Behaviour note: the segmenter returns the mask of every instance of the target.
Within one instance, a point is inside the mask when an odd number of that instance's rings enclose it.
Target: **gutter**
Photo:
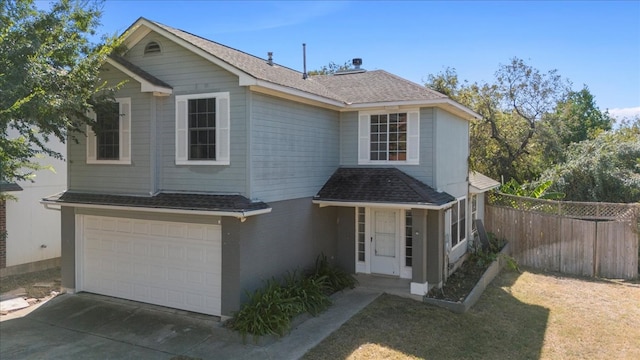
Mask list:
[[[108,210],[131,211],[161,213],[163,213],[197,215],[231,217],[237,218],[242,222],[246,221],[247,217],[270,213],[272,208],[261,209],[257,210],[239,211],[219,211],[197,210],[183,209],[161,208],[138,207],[130,206],[105,205],[99,204],[66,203],[56,201],[44,200],[44,199],[39,202],[47,209],[52,210],[60,210],[54,206],[64,206],[78,208],[86,208]]]

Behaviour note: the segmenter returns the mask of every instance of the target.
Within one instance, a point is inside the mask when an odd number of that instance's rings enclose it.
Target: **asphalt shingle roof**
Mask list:
[[[147,20],[183,40],[220,59],[228,64],[257,79],[284,86],[348,104],[380,102],[430,100],[441,99],[447,99],[447,96],[382,70],[366,71],[346,74],[309,76],[305,81],[301,72],[275,64],[270,66],[267,60],[258,57],[181,30],[159,23]]]
[[[358,167],[356,168],[339,168],[330,178],[314,198],[316,200],[343,202],[376,202],[380,203],[423,204],[443,205],[456,200],[449,193],[439,192],[420,181],[408,175],[396,168],[368,168]]]
[[[72,192],[68,191],[43,199],[49,201],[64,204],[86,204],[129,207],[156,208],[189,210],[200,211],[214,211],[237,212],[255,211],[270,208],[265,202],[253,202],[241,195],[221,195],[205,194],[183,193],[160,193],[156,195],[147,197],[140,196],[115,195],[90,193]]]
[[[490,178],[483,174],[473,171],[469,171],[469,184],[473,187],[477,189],[482,192],[490,190],[500,186],[499,182],[491,178]]]

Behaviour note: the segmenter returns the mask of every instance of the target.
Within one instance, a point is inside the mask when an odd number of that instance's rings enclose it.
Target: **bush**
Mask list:
[[[288,332],[293,318],[299,314],[306,313],[316,316],[331,305],[330,294],[348,288],[354,288],[357,282],[353,277],[340,269],[330,264],[323,253],[317,258],[315,266],[306,276],[296,271],[287,273],[281,283],[274,278],[268,280],[262,288],[256,290],[252,293],[247,293],[248,301],[234,314],[232,319],[227,322],[228,327],[239,332],[245,341],[247,334],[253,335],[255,341],[259,336],[270,335],[283,336]]]
[[[353,289],[357,284],[357,280],[352,275],[337,267],[332,265],[328,260],[326,255],[322,254],[317,257],[314,269],[310,273],[309,277],[318,279],[324,277],[327,285],[326,291],[328,294],[332,294],[338,291],[341,291],[348,288]]]

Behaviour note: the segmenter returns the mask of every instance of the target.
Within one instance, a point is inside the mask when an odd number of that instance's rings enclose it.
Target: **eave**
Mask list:
[[[151,92],[155,96],[168,96],[172,94],[172,89],[170,88],[157,85],[150,82],[116,61],[111,58],[107,57],[107,63],[128,76],[132,78],[141,84],[141,92]]]
[[[400,203],[378,202],[360,202],[356,201],[322,200],[313,199],[311,203],[324,207],[334,206],[341,207],[365,207],[384,208],[403,209],[407,210],[412,209],[439,210],[447,209],[453,205],[455,201],[440,205],[425,203]]]

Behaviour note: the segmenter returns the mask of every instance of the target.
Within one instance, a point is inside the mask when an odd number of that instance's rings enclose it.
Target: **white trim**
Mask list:
[[[83,215],[79,214],[75,214],[75,252],[74,256],[75,260],[75,287],[74,292],[79,292],[83,290],[84,286],[84,275],[82,270],[84,267],[84,260],[83,256],[84,252],[84,231],[83,233],[84,225],[84,219]]]
[[[152,92],[154,96],[166,96],[172,94],[173,90],[169,88],[162,86],[156,85],[143,78],[126,67],[122,65],[115,60],[111,58],[107,57],[106,62],[114,67],[128,76],[132,78],[141,84],[141,92]]]
[[[401,257],[400,262],[400,278],[411,279],[412,277],[412,266],[406,266],[406,250],[407,246],[406,241],[407,237],[406,228],[407,227],[406,222],[407,211],[410,209],[401,209],[400,230],[400,253]],[[415,240],[412,236],[413,241],[412,246],[412,265],[415,258],[413,251],[415,247]],[[413,228],[413,213],[412,215],[412,230]]]
[[[424,100],[396,101],[366,103],[348,104],[340,111],[352,111],[362,109],[382,109],[387,108],[404,107],[408,106],[413,107],[422,107],[435,106],[440,107],[462,117],[464,119],[470,121],[483,118],[479,114],[448,98],[440,98],[442,99]]]
[[[441,205],[427,204],[409,203],[382,203],[368,202],[346,201],[317,200],[316,200],[312,200],[312,203],[317,204],[321,207],[333,206],[346,207],[367,207],[384,208],[407,209],[417,209],[436,210],[440,210],[448,208],[455,204],[455,201],[451,202]]]
[[[66,203],[56,201],[42,200],[39,202],[45,206],[54,205],[77,208],[89,208],[109,210],[132,211],[142,212],[163,213],[179,214],[200,215],[213,216],[232,217],[237,218],[243,221],[248,217],[258,215],[266,214],[271,212],[272,208],[256,210],[234,212],[232,211],[217,211],[195,210],[164,208],[137,207],[131,206],[103,205],[99,204]]]
[[[420,113],[418,108],[412,108],[414,109],[392,110],[385,109],[373,111],[359,111],[358,116],[358,165],[419,165],[420,137]],[[406,160],[371,160],[371,143],[370,139],[371,133],[371,115],[381,115],[398,114],[400,113],[406,113],[407,117],[406,142]],[[387,147],[387,156],[389,150]]]
[[[118,103],[118,107],[120,114],[125,116],[119,116],[119,160],[103,160],[97,159],[97,138],[95,133],[91,127],[87,124],[86,133],[86,164],[92,164],[115,165],[131,165],[131,125],[132,121],[131,110],[131,97],[124,97],[122,98],[115,98],[115,102]],[[89,116],[95,121],[97,121],[97,115],[94,111],[90,111]]]
[[[427,294],[429,289],[428,281],[423,284],[421,283],[411,282],[410,285],[410,293],[413,295],[418,295],[422,296]]]
[[[176,109],[175,120],[176,137],[175,140],[175,165],[230,165],[230,97],[229,92],[216,92],[214,93],[201,93],[175,96]],[[214,98],[216,102],[216,160],[188,160],[189,145],[188,118],[188,100],[197,99],[209,99]]]
[[[469,236],[469,222],[468,203],[466,195],[461,197],[457,198],[458,211],[457,212],[458,218],[456,224],[458,228],[458,239],[460,239],[460,235],[461,231],[464,231],[464,238],[458,242],[455,246],[452,246],[453,240],[450,235],[449,252],[449,263],[455,262],[467,252],[467,244]],[[465,204],[464,208],[465,214],[465,225],[463,229],[461,229],[460,220],[460,202],[465,199]],[[453,221],[452,218],[449,226],[450,228]]]

